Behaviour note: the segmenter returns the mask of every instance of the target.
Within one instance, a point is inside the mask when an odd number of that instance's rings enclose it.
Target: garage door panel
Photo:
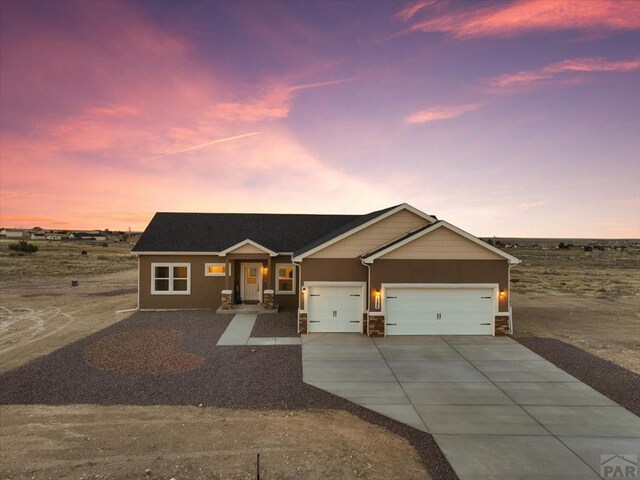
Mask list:
[[[308,332],[359,332],[363,309],[362,287],[358,286],[310,286],[309,291],[308,304]]]
[[[385,291],[387,335],[414,335],[469,334],[488,335],[492,334],[491,323],[493,312],[493,288],[439,288],[435,287],[395,288],[388,286]]]

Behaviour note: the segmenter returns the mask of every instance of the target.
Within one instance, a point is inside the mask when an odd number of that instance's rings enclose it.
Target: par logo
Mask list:
[[[638,466],[637,455],[629,454],[603,454],[600,459],[600,475],[605,479],[638,479]]]

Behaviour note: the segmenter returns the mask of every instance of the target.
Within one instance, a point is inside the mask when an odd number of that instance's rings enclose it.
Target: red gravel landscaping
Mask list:
[[[205,357],[183,352],[175,346],[176,341],[182,336],[178,330],[136,330],[107,336],[84,349],[83,356],[88,363],[98,369],[127,374],[160,374],[184,372],[198,368],[206,361]]]

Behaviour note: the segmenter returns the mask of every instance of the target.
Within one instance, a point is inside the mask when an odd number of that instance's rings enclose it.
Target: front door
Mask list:
[[[244,302],[259,303],[262,277],[262,264],[258,263],[242,263],[242,290],[241,295]]]

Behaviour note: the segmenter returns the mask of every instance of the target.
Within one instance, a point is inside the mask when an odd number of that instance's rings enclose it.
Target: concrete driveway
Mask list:
[[[373,339],[359,334],[311,334],[302,336],[303,379],[307,383],[431,434],[461,479],[513,479],[517,478],[572,479],[598,479],[602,454],[640,454],[640,419],[615,403],[523,346],[506,337],[458,336],[416,336]]]

